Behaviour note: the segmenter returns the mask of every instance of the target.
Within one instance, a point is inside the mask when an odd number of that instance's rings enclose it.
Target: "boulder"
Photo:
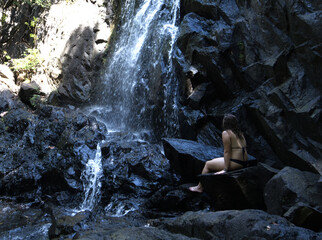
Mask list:
[[[204,121],[205,116],[204,112],[203,114],[200,110],[193,110],[189,107],[188,106],[180,109],[179,114],[179,121],[181,122],[180,127],[180,134],[182,138],[192,140],[196,140],[198,132],[198,125],[199,123]]]
[[[272,214],[282,215],[298,203],[302,202],[320,211],[321,211],[322,207],[322,203],[321,182],[319,182],[320,177],[318,174],[314,174],[310,172],[303,172],[297,169],[289,167],[285,167],[268,182],[265,187],[264,192],[264,197],[268,212]]]
[[[322,223],[322,211],[312,207],[307,204],[301,203],[297,203],[297,204],[290,208],[283,216],[291,222],[298,226],[305,228],[310,229],[317,232],[321,232],[322,230],[321,221]]]
[[[57,91],[53,91],[48,99],[52,104],[63,105],[70,104],[79,105],[89,99],[95,78],[94,75],[101,70],[96,68],[96,62],[100,55],[104,50],[112,32],[111,26],[109,22],[112,22],[114,17],[114,7],[110,2],[99,3],[95,1],[76,1],[75,4],[69,4],[65,2],[60,2],[53,4],[46,14],[46,20],[42,21],[38,24],[38,29],[43,33],[39,42],[38,47],[45,60],[43,64],[46,68],[46,74],[49,80],[57,84]]]
[[[17,93],[18,87],[15,83],[15,79],[14,74],[11,70],[7,65],[0,64],[0,91],[6,88],[13,92],[13,93]]]
[[[114,140],[104,142],[101,147],[102,155],[102,165],[104,177],[102,179],[102,202],[107,205],[111,204],[110,212],[116,213],[118,206],[124,204],[129,209],[136,209],[138,205],[142,205],[142,198],[153,195],[159,188],[165,184],[173,184],[177,181],[175,179],[169,170],[170,166],[168,161],[161,153],[158,145],[151,144],[137,140],[130,134],[119,135],[119,137],[115,136]]]
[[[164,186],[153,194],[146,202],[145,204],[148,208],[147,214],[151,217],[151,210],[156,215],[162,215],[159,213],[164,212],[171,213],[191,211],[195,211],[208,209],[211,207],[210,203],[212,202],[207,194],[193,194],[188,188],[192,184],[184,184],[176,187],[172,186]]]
[[[32,107],[35,107],[37,104],[37,100],[35,99],[40,98],[41,93],[40,91],[40,87],[37,83],[33,82],[29,83],[22,83],[20,87],[19,92],[18,94],[22,102]]]
[[[10,68],[6,65],[0,64],[0,113],[8,110],[8,109],[18,105],[18,104],[15,98],[15,94],[17,93],[19,88],[18,87],[15,83],[15,80],[14,75]]]
[[[159,228],[164,229],[172,233],[176,233],[184,235],[188,237],[202,239],[255,239],[264,239],[271,240],[279,238],[282,239],[296,239],[301,240],[318,239],[322,237],[322,233],[317,233],[311,230],[295,226],[284,218],[275,215],[271,215],[261,210],[225,210],[227,211],[209,212],[188,212],[178,217],[153,220],[150,220],[150,224]]]
[[[263,196],[263,188],[260,187],[259,181],[259,177],[257,167],[251,167],[243,169],[234,171],[225,174],[216,175],[212,174],[207,174],[199,175],[199,179],[203,187],[205,192],[211,197],[213,206],[215,210],[238,209],[246,209],[248,208],[265,209],[265,206]]]
[[[50,227],[48,233],[49,238],[51,239],[59,237],[61,235],[68,235],[73,234],[78,231],[79,231],[86,226],[86,222],[90,216],[90,212],[80,212],[73,216],[62,216],[54,220],[53,224]]]
[[[198,143],[194,141],[182,139],[170,138],[163,139],[163,144],[165,155],[169,161],[171,166],[174,170],[180,174],[184,181],[189,181],[191,182],[196,181],[196,177],[201,173],[203,168],[206,161],[214,158],[223,156],[223,149]]]
[[[258,163],[257,165],[257,169],[256,169],[258,177],[259,182],[258,183],[261,189],[264,190],[265,187],[268,181],[281,170],[277,169],[276,169],[267,165],[263,163]]]

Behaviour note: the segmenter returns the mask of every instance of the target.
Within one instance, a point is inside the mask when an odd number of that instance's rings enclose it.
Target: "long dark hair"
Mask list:
[[[231,130],[239,139],[243,139],[245,137],[240,129],[237,118],[234,115],[230,114],[226,114],[223,119],[223,130]]]

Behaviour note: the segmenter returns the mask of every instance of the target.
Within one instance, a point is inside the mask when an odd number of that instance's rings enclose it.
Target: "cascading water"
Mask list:
[[[97,91],[95,100],[87,111],[106,123],[109,130],[140,132],[158,130],[167,136],[174,135],[177,130],[177,97],[178,88],[174,74],[172,59],[173,51],[178,29],[176,25],[179,11],[180,0],[143,0],[138,8],[136,0],[126,0],[122,9],[119,28],[113,44],[109,49],[110,51],[103,80]],[[89,160],[82,176],[85,192],[85,197],[81,209],[92,209],[99,200],[99,194],[101,185],[100,180],[102,174],[100,149],[98,145],[95,160]],[[113,211],[115,203],[111,202],[104,210],[115,216],[124,215],[138,206],[127,206],[117,201],[117,209]]]
[[[122,9],[120,20],[120,28],[116,29],[117,33],[115,40],[110,48],[110,54],[107,61],[106,70],[101,85],[98,86],[95,103],[89,108],[90,112],[94,113],[107,123],[109,129],[128,130],[132,131],[153,130],[157,129],[165,135],[173,135],[177,130],[177,87],[176,80],[173,73],[172,54],[177,32],[177,28],[176,24],[178,15],[180,0],[145,0],[137,7],[137,2],[133,0],[126,0]]]
[[[100,196],[101,184],[100,179],[102,175],[101,150],[100,145],[98,145],[94,159],[89,159],[83,172],[81,177],[83,181],[83,185],[85,194],[83,202],[81,205],[80,209],[83,210],[92,210],[99,201],[100,200]]]

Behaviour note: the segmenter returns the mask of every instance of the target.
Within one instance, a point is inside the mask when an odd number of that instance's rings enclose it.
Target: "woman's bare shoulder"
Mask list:
[[[230,136],[230,132],[232,131],[228,130],[224,130],[222,133],[222,137],[226,136]]]
[[[226,130],[222,132],[222,138],[224,142],[226,141],[230,141],[230,136],[231,136],[229,132],[229,130]]]

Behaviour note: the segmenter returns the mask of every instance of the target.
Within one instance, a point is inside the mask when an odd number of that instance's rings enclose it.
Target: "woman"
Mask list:
[[[224,157],[218,158],[213,159],[209,161],[207,161],[202,171],[202,175],[211,172],[215,172],[215,174],[222,174],[228,172],[226,171],[235,170],[247,166],[248,155],[246,149],[246,141],[243,134],[240,129],[238,123],[237,119],[233,114],[228,114],[224,116],[223,123],[223,128],[222,137],[224,148]],[[196,187],[190,187],[189,190],[195,192],[201,192],[204,190],[200,182]]]

